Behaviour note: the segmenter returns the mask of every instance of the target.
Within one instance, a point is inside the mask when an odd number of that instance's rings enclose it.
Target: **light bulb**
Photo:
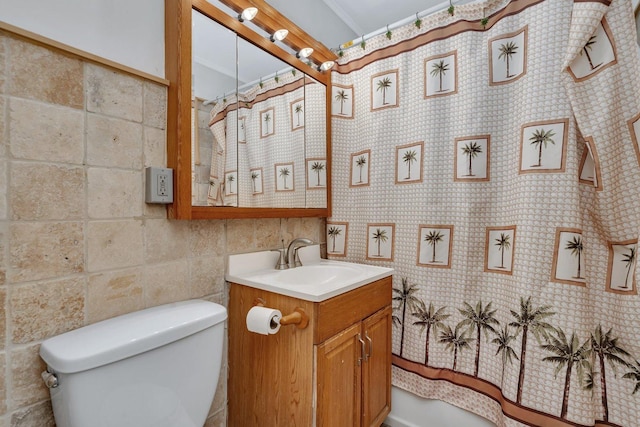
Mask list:
[[[286,29],[278,29],[271,37],[271,41],[275,42],[276,40],[281,41],[287,37],[289,31]]]
[[[246,21],[244,20],[250,21],[257,15],[258,11],[259,10],[255,7],[249,7],[245,9],[244,9],[238,18],[240,22]]]
[[[312,48],[308,47],[301,49],[296,56],[299,58],[306,58],[310,56],[313,52],[314,51]]]
[[[335,64],[335,62],[333,61],[327,61],[323,63],[318,67],[318,70],[322,72],[330,70]]]

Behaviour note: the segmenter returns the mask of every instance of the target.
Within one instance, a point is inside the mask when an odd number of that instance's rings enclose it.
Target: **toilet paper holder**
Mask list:
[[[303,329],[307,327],[309,322],[309,318],[305,311],[301,307],[296,307],[292,313],[282,316],[279,322],[281,326],[296,324],[298,329]],[[253,306],[257,306],[264,307],[266,303],[265,299],[260,298],[256,298],[253,303]]]

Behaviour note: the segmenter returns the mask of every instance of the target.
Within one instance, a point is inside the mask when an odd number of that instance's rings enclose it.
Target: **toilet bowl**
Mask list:
[[[222,361],[224,324],[227,314],[225,306],[201,300],[191,300],[155,307],[106,320],[53,337],[41,343],[40,356],[48,366],[42,376],[49,389],[57,427],[203,427],[215,393]]]

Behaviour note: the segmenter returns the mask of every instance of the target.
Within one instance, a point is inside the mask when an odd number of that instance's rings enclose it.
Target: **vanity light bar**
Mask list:
[[[295,51],[297,59],[308,58],[315,64],[322,64],[328,61],[336,61],[337,55],[325,46],[311,37],[299,27],[275,9],[264,0],[218,0],[223,4],[237,13],[242,14],[245,9],[253,8],[261,12],[253,17],[252,23],[272,36],[269,36],[272,42],[278,40],[285,44]],[[285,28],[289,31],[285,38],[279,39],[275,34],[280,30]],[[311,65],[315,69],[317,65]],[[302,54],[309,52],[306,56]]]

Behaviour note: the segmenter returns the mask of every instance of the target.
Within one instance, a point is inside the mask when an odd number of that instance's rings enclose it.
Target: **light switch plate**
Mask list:
[[[164,204],[173,203],[173,170],[168,168],[152,167],[147,167],[145,170],[145,203],[157,203]]]

